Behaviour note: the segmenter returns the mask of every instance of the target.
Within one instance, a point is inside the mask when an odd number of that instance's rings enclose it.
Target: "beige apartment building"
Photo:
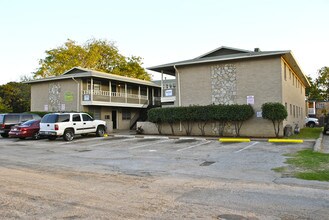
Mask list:
[[[307,110],[305,104],[305,88],[311,86],[291,52],[290,50],[280,51],[261,51],[257,48],[253,51],[239,49],[227,47],[221,47],[193,59],[156,66],[147,69],[176,77],[176,95],[175,106],[203,105],[220,104],[251,104],[255,110],[255,114],[253,118],[245,123],[241,131],[241,135],[259,137],[274,136],[273,126],[271,122],[262,118],[261,107],[263,103],[270,102],[278,102],[284,104],[288,112],[288,117],[281,126],[292,125],[298,124],[300,127],[304,127],[304,119],[307,114]],[[214,125],[209,125],[207,134],[212,135],[216,133]],[[198,129],[194,129],[194,133],[198,134]],[[283,135],[282,129],[280,134]]]
[[[148,108],[152,106],[160,106],[161,87],[149,81],[142,80],[105,73],[83,68],[75,67],[59,76],[39,79],[27,82],[31,85],[31,111],[61,112],[66,111],[89,112],[93,114],[94,118],[99,119],[106,120],[107,124],[110,129],[129,129],[133,127],[142,114],[146,114]]]

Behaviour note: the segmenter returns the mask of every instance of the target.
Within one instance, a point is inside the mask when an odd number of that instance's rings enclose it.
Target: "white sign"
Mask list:
[[[262,111],[258,111],[260,112],[256,112],[256,116],[257,118],[261,118],[262,116]]]
[[[254,103],[254,96],[247,96],[247,104],[249,104],[253,105]]]
[[[83,97],[83,100],[86,101],[90,101],[90,95],[89,94],[85,94]]]
[[[166,90],[165,93],[166,98],[167,97],[172,96],[172,90]]]
[[[46,111],[47,112],[49,108],[48,109],[48,105],[44,105],[44,111]]]
[[[65,104],[61,104],[61,111],[65,111]]]

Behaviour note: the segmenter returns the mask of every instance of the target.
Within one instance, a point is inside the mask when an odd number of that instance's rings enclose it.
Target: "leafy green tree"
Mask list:
[[[313,80],[310,76],[307,76],[308,79],[311,85],[311,87],[307,88],[306,89],[306,96],[308,96],[308,100],[322,100],[325,98],[322,95],[321,91],[320,90],[317,85],[317,79]]]
[[[241,128],[244,122],[249,119],[254,115],[254,111],[251,105],[243,104],[245,105],[240,105],[234,104],[236,105],[230,105],[231,112],[230,116],[230,120],[234,126],[235,128],[235,132],[237,137],[239,137]]]
[[[9,107],[5,105],[2,98],[0,96],[0,113],[5,113],[12,112],[12,111]]]
[[[324,101],[329,101],[329,67],[323,67],[319,70],[318,71],[318,76],[316,80],[316,85]]]
[[[75,41],[69,39],[63,45],[57,48],[46,51],[46,57],[39,61],[40,66],[34,74],[34,78],[42,78],[52,76],[57,76],[72,68],[77,66],[103,72],[136,78],[144,80],[151,80],[150,75],[141,67],[143,58],[134,56],[130,57],[126,57],[120,54],[114,43],[104,40],[99,40],[93,39],[88,41],[83,45],[77,45]]]
[[[12,112],[16,113],[25,112],[30,110],[30,85],[22,83],[16,82],[10,82],[6,84],[1,86],[0,87],[0,97],[2,97],[2,101],[5,107],[6,105],[7,107],[8,112]]]
[[[280,129],[280,125],[283,121],[283,120],[287,118],[288,114],[286,109],[285,106],[280,103],[274,103],[268,102],[270,103],[264,103],[262,106],[262,117],[265,119],[271,120],[272,121],[276,137],[279,137]]]
[[[148,120],[153,123],[155,123],[156,126],[159,133],[160,134],[162,134],[162,126],[163,120],[162,122],[163,116],[162,117],[163,112],[163,108],[153,108],[149,110],[148,110],[147,114],[148,116]]]

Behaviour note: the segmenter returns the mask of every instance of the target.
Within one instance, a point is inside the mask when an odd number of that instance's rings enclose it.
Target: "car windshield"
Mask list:
[[[68,122],[70,118],[70,115],[68,114],[60,114],[62,115],[56,114],[49,114],[47,115],[46,115],[42,118],[41,123],[49,123],[64,122]]]
[[[4,119],[5,123],[13,124],[18,123],[19,123],[20,115],[5,115],[5,121]]]
[[[36,120],[30,120],[25,122],[21,125],[27,126],[31,126],[34,122],[35,124]]]
[[[3,123],[4,115],[0,115],[0,123],[2,124]]]

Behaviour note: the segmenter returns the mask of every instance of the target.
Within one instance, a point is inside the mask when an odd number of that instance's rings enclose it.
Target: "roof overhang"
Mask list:
[[[160,72],[170,75],[175,76],[175,67],[182,66],[201,64],[218,62],[235,60],[248,59],[263,57],[274,56],[280,56],[284,54],[291,52],[289,51],[275,51],[273,52],[255,52],[239,54],[224,56],[211,57],[198,59],[194,59],[177,62],[166,64],[161,65],[147,68],[149,70]]]
[[[42,78],[25,82],[25,83],[30,84],[39,83],[43,82],[54,81],[70,79],[87,78],[91,78],[91,77],[110,80],[117,81],[125,82],[134,84],[150,86],[155,87],[162,87],[150,81],[143,80],[126,77],[113,74],[96,71],[87,69],[84,69],[79,67],[75,67],[70,70],[65,72],[64,74],[59,76]]]

